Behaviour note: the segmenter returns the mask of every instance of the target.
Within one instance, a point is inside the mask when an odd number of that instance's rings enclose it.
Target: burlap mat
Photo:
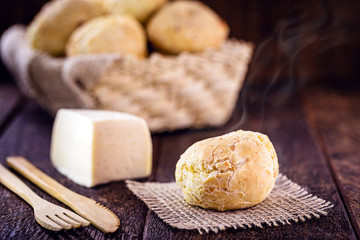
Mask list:
[[[165,222],[176,228],[190,230],[197,230],[201,233],[212,231],[216,233],[227,228],[246,228],[284,225],[313,218],[318,218],[322,215],[327,215],[328,210],[334,206],[329,202],[310,194],[306,190],[290,180],[286,176],[279,174],[274,187],[270,195],[261,203],[251,208],[242,210],[222,212],[214,211],[191,206],[184,201],[181,190],[174,182],[170,183],[159,183],[147,182],[143,183],[130,180],[126,181],[128,188],[136,195],[147,204],[148,207],[152,210]]]

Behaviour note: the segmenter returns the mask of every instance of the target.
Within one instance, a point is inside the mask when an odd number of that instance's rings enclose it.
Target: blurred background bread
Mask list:
[[[360,86],[358,78],[360,74],[360,24],[359,17],[360,1],[330,1],[322,0],[318,1],[304,0],[297,2],[281,0],[266,1],[256,0],[201,0],[216,11],[228,23],[231,30],[230,36],[248,41],[254,42],[258,50],[259,61],[253,63],[249,71],[254,75],[251,82],[257,82],[266,86],[276,79],[287,79],[291,68],[294,72],[293,80],[301,84],[316,82],[320,82],[324,84],[351,85]],[[2,1],[0,9],[0,33],[2,33],[13,24],[18,23],[28,25],[46,3],[51,0],[13,0],[11,1]],[[10,78],[9,72],[1,62],[0,72]],[[288,59],[283,60],[285,53],[294,60],[290,66]],[[276,34],[280,29],[284,37]],[[306,47],[302,43],[307,43]],[[283,24],[288,23],[287,27]]]
[[[177,54],[183,51],[196,52],[203,51],[208,48],[217,48],[224,42],[228,35],[229,29],[225,21],[218,16],[215,12],[203,3],[196,1],[175,1],[168,3],[157,12],[149,21],[147,25],[147,32],[149,40],[154,46],[157,49],[169,53]]]
[[[42,7],[42,8],[31,23],[27,32],[27,37],[30,44],[33,48],[56,56],[64,54],[66,42],[74,30],[81,24],[90,19],[103,14],[102,1],[100,0],[53,0]]]
[[[147,52],[146,47],[146,39],[145,32],[141,24],[133,17],[129,15],[108,15],[92,19],[85,23],[74,31],[69,40],[66,46],[66,52],[67,56],[82,54],[112,53],[129,54],[139,57],[145,57]]]

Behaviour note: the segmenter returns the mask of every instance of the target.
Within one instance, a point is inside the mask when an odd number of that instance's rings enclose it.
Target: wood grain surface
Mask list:
[[[315,88],[306,94],[306,107],[310,124],[311,124],[318,142],[322,143],[323,151],[333,175],[336,183],[346,205],[347,210],[352,220],[353,226],[358,236],[360,236],[360,170],[360,160],[359,156],[360,138],[360,100],[359,91],[352,89],[346,89],[340,92],[332,89]]]
[[[148,212],[148,226],[144,230],[144,236],[148,239],[219,239],[228,239],[269,238],[330,238],[339,239],[346,238],[355,239],[354,233],[330,173],[327,168],[325,160],[321,154],[306,122],[299,99],[295,98],[283,105],[275,108],[271,107],[272,103],[268,101],[266,106],[261,106],[261,103],[256,102],[248,106],[247,119],[239,127],[236,120],[241,119],[242,111],[238,108],[235,115],[224,128],[193,131],[177,132],[164,136],[155,181],[163,182],[174,181],[175,164],[181,153],[195,141],[225,133],[236,128],[261,131],[267,133],[277,150],[281,172],[285,174],[314,194],[332,202],[335,206],[326,218],[311,221],[303,223],[280,227],[248,230],[228,231],[217,234],[211,233],[204,236],[195,231],[184,231],[173,229],[163,222],[152,212]],[[259,121],[259,111],[262,107],[266,109],[264,115],[264,121]]]
[[[4,128],[11,119],[14,114],[15,114],[16,110],[20,107],[22,99],[21,95],[18,90],[14,87],[14,84],[8,83],[4,83],[1,85],[0,92],[0,135]]]
[[[36,223],[31,206],[0,184],[0,239],[250,239],[359,239],[360,207],[360,166],[358,149],[360,145],[360,66],[360,1],[304,0],[294,2],[282,0],[267,1],[253,0],[203,0],[229,23],[232,37],[254,42],[256,47],[254,59],[250,67],[246,83],[230,121],[222,127],[197,130],[185,130],[153,135],[153,165],[151,177],[139,181],[154,181],[165,182],[174,181],[175,164],[187,147],[199,140],[239,129],[258,131],[268,134],[277,151],[281,172],[316,196],[332,202],[334,206],[327,216],[285,226],[221,231],[217,234],[213,233],[201,235],[196,231],[177,230],[162,222],[147,206],[128,190],[123,180],[89,189],[77,185],[56,171],[49,161],[49,150],[53,119],[34,101],[22,97],[5,67],[0,62],[0,163],[4,164],[7,155],[23,155],[43,171],[67,187],[79,193],[92,198],[109,208],[120,218],[121,226],[114,234],[104,234],[93,226],[55,233],[44,229]],[[13,0],[0,2],[0,34],[15,23],[28,24],[47,0]],[[66,207],[26,180],[20,177],[33,190],[48,201]]]
[[[4,133],[0,140],[0,163],[4,164],[6,156],[13,155],[18,155],[25,156],[35,165],[44,172],[55,179],[68,188],[91,198],[112,210],[119,218],[121,222],[120,229],[113,234],[105,235],[99,230],[92,226],[85,228],[76,230],[64,231],[57,233],[45,230],[36,223],[30,206],[10,191],[1,186],[0,199],[1,209],[5,209],[4,213],[0,215],[0,238],[5,239],[13,238],[18,239],[52,239],[56,238],[65,239],[101,239],[108,237],[115,239],[141,238],[147,209],[143,202],[139,201],[126,187],[123,181],[104,185],[89,189],[88,188],[77,185],[57,172],[51,164],[49,160],[49,151],[52,125],[53,119],[41,109],[34,102],[30,102],[18,115]],[[24,181],[38,194],[47,200],[64,207],[66,206],[55,200],[27,181]]]
[[[0,185],[0,207],[2,211],[0,218],[0,239],[199,239],[203,239],[293,238],[356,239],[356,231],[351,219],[358,221],[358,206],[356,200],[359,190],[356,166],[352,167],[352,161],[358,164],[355,150],[359,140],[354,132],[346,130],[349,122],[357,125],[359,113],[353,111],[359,102],[360,94],[346,94],[314,91],[319,94],[310,93],[300,97],[296,95],[279,105],[276,93],[270,92],[264,106],[263,98],[259,96],[254,98],[245,105],[238,104],[231,119],[224,127],[199,130],[185,130],[153,135],[154,155],[154,163],[151,178],[142,180],[165,182],[174,181],[175,165],[181,153],[196,141],[238,129],[244,129],[264,132],[269,135],[277,151],[280,167],[280,171],[312,193],[335,204],[328,216],[286,226],[245,229],[228,229],[217,234],[213,233],[201,235],[196,231],[177,230],[164,223],[140,200],[127,189],[123,181],[106,184],[90,189],[77,185],[56,171],[50,163],[49,154],[51,131],[53,119],[33,101],[27,101],[23,108],[17,112],[0,137],[0,161],[3,165],[6,155],[21,155],[26,157],[42,170],[67,187],[79,193],[92,198],[114,211],[121,221],[120,229],[113,234],[104,234],[93,226],[55,233],[41,228],[35,221],[31,207],[21,199],[4,187]],[[332,105],[340,107],[346,124],[339,124],[339,120],[330,121],[334,108],[326,107],[327,101],[332,101]],[[66,207],[21,177],[20,177],[31,188],[42,197],[61,206]],[[335,141],[330,127],[343,138]],[[311,113],[316,124],[310,124],[307,118]],[[323,140],[319,141],[316,134],[324,134]],[[308,101],[318,103],[311,108],[308,105]],[[349,167],[354,170],[353,175],[349,175]],[[16,93],[15,86],[7,87]],[[0,101],[2,107],[6,102]]]

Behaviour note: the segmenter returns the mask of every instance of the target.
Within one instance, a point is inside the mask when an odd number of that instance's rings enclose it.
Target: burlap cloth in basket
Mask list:
[[[14,76],[22,92],[27,95],[34,97],[48,110],[53,114],[60,108],[91,108],[115,110],[135,114],[145,119],[153,132],[192,127],[217,126],[225,123],[231,115],[243,83],[252,54],[253,45],[242,41],[232,40],[226,41],[220,49],[207,51],[195,54],[185,53],[175,56],[166,56],[156,53],[151,54],[149,58],[140,60],[133,57],[107,54],[101,55],[89,55],[64,58],[55,58],[43,53],[35,51],[28,45],[25,36],[25,27],[21,25],[16,25],[6,30],[1,39],[1,52],[2,60]]]
[[[327,215],[328,210],[334,206],[329,202],[308,193],[306,190],[290,180],[285,175],[279,174],[274,187],[269,196],[261,203],[248,209],[232,211],[222,212],[207,210],[197,207],[191,206],[185,202],[180,188],[174,182],[170,183],[165,183],[147,182],[143,183],[130,180],[126,181],[128,188],[136,195],[147,204],[148,207],[152,210],[164,221],[173,227],[181,229],[192,230],[197,230],[201,233],[212,231],[215,232],[229,228],[247,228],[269,226],[275,226],[289,224],[293,222],[304,221],[313,217],[318,218],[322,215]]]

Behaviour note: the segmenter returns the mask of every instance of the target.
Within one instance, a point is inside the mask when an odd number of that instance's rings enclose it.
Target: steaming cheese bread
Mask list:
[[[146,123],[143,119],[129,114],[100,110],[87,110],[61,109],[57,113],[53,128],[51,143],[51,161],[57,170],[78,184],[89,187],[108,182],[130,178],[136,178],[147,177],[151,174],[152,160],[152,146],[150,133]]]
[[[43,7],[31,23],[27,31],[27,38],[31,46],[35,49],[43,51],[56,56],[64,54],[65,50],[65,45],[72,32],[82,23],[92,18],[99,16],[104,12],[101,0],[53,0],[43,6]]]
[[[110,53],[129,54],[139,57],[145,57],[147,52],[146,47],[146,38],[144,29],[138,21],[133,17],[129,15],[110,15],[96,18],[90,20],[78,28],[71,36],[66,46],[66,52],[67,56],[82,54]]]
[[[185,201],[192,205],[221,211],[245,208],[253,206],[263,201],[273,188],[278,171],[278,159],[274,148],[271,142],[267,136],[260,133],[240,130],[217,137],[207,139],[197,142],[187,149],[177,162],[175,175],[177,183],[181,188],[184,195]]]
[[[167,0],[103,0],[104,5],[104,9],[105,9],[107,13],[112,14],[120,15],[124,14],[128,14],[132,15],[137,18],[140,22],[143,22],[147,20],[151,14],[164,4]]]
[[[174,1],[166,4],[150,19],[147,25],[147,32],[149,40],[157,49],[168,53],[178,54],[183,51],[198,52],[206,50],[208,48],[217,48],[224,42],[228,35],[229,29],[226,23],[212,10],[203,3],[196,1]]]

